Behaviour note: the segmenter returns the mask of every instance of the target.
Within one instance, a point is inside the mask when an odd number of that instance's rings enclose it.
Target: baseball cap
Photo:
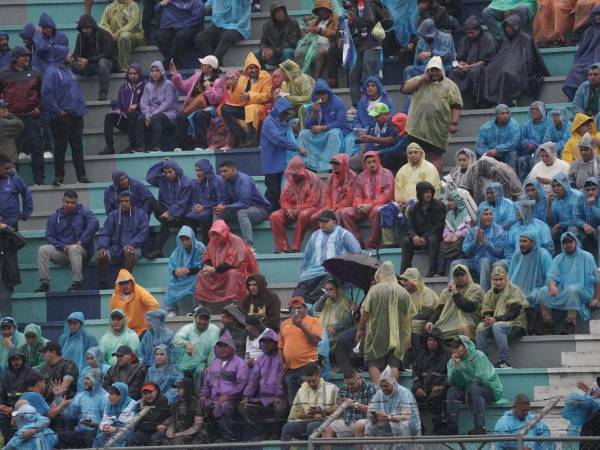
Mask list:
[[[372,117],[376,117],[383,113],[389,113],[390,111],[388,106],[384,103],[378,102],[372,107],[368,113],[368,115]]]
[[[156,384],[151,382],[149,383],[144,383],[141,388],[141,391],[157,391],[159,390]]]
[[[207,56],[203,58],[199,58],[199,62],[202,64],[210,65],[213,69],[217,69],[219,67],[219,63],[218,58],[212,55],[207,55]]]
[[[288,307],[291,308],[297,306],[301,306],[306,307],[306,305],[305,301],[302,297],[298,296],[294,296],[288,300]]]
[[[126,345],[121,345],[123,346],[119,346],[116,351],[111,355],[113,356],[121,356],[134,353],[133,352],[133,351],[130,347]]]
[[[193,314],[195,316],[205,316],[210,318],[211,314],[210,310],[206,307],[202,306],[199,306],[195,308]]]
[[[122,318],[125,318],[125,316],[123,312],[118,310],[114,310],[116,311],[111,312],[110,317],[112,318],[116,316],[118,316]]]
[[[323,221],[323,222],[331,220],[337,220],[337,218],[335,212],[329,209],[322,211],[318,218],[319,221]]]

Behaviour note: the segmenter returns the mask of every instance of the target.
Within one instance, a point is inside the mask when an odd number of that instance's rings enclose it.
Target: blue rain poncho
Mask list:
[[[11,349],[15,349],[19,348],[25,344],[26,342],[25,336],[18,329],[18,325],[16,321],[11,316],[7,316],[0,319],[0,323],[7,321],[13,324],[13,332],[11,338],[12,346],[6,346],[4,342],[0,342],[0,372],[7,368],[8,362],[9,353],[11,352]]]
[[[153,353],[157,350],[162,350],[166,355],[167,360],[165,366],[161,367],[157,367],[155,363],[148,368],[146,375],[146,381],[156,383],[159,387],[160,391],[168,400],[169,404],[173,404],[178,398],[178,392],[177,388],[179,381],[184,377],[180,369],[177,365],[170,362],[172,354],[171,350],[165,344],[160,344],[153,349]]]
[[[509,268],[509,276],[510,282],[519,287],[525,295],[530,306],[533,307],[537,305],[537,296],[539,289],[545,286],[547,274],[552,263],[552,257],[549,251],[540,247],[536,243],[533,249],[528,254],[522,254],[519,248],[513,253]],[[526,232],[520,234],[534,241],[534,236]]]
[[[596,280],[596,264],[593,256],[588,252],[581,249],[579,240],[572,232],[566,232],[561,235],[562,253],[554,258],[547,274],[547,283],[552,280],[556,283],[559,293],[555,298],[550,295],[548,285],[538,291],[537,302],[549,308],[561,310],[577,310],[582,320],[589,320],[592,315],[587,305],[593,297]],[[565,252],[562,241],[568,236],[577,241],[576,251],[570,255]]]
[[[78,392],[83,390],[83,380],[85,376],[87,376],[88,372],[96,368],[100,370],[103,378],[107,373],[111,366],[104,362],[104,356],[102,351],[99,346],[95,346],[90,348],[86,352],[86,363],[87,361],[87,357],[90,356],[94,358],[95,363],[96,367],[92,367],[88,364],[82,369],[80,371],[77,388]]]
[[[482,156],[490,150],[494,149],[500,154],[504,154],[513,151],[518,151],[521,143],[521,130],[518,122],[511,116],[506,124],[500,125],[496,122],[498,115],[502,112],[506,110],[510,111],[508,106],[504,104],[499,104],[495,109],[493,118],[489,120],[480,128],[475,148],[477,155]]]
[[[50,419],[39,414],[35,410],[31,405],[23,405],[18,409],[19,413],[15,418],[17,431],[4,447],[3,450],[52,450],[58,445],[58,439],[56,433],[49,427],[50,423]],[[25,440],[22,433],[32,429],[38,430],[31,439]]]
[[[390,111],[389,116],[391,117],[395,114],[396,110],[393,100],[388,94],[380,78],[376,76],[370,76],[363,82],[362,91],[363,94],[356,108],[357,112],[356,118],[353,122],[353,128],[359,128],[368,129],[375,121],[373,117],[369,115],[369,108],[370,104],[383,103],[387,105]],[[373,81],[377,86],[378,90],[378,98],[372,101],[366,96],[367,85]]]
[[[104,376],[100,369],[89,369],[83,377],[89,379],[92,383],[92,389],[88,391],[82,386],[65,411],[65,416],[69,418],[75,419],[78,423],[74,430],[79,432],[92,431],[96,431],[108,403],[108,394],[103,387],[102,383]],[[81,418],[91,419],[95,425],[94,428],[78,422]]]
[[[168,266],[169,272],[169,277],[165,299],[166,305],[171,305],[175,303],[188,295],[194,295],[194,292],[197,272],[203,267],[202,259],[206,249],[205,245],[196,239],[193,230],[187,226],[182,226],[177,235],[176,246],[169,258]],[[183,277],[176,277],[173,272],[180,267],[191,269],[191,273]],[[182,236],[188,237],[192,242],[192,247],[189,251],[185,249],[180,238]]]
[[[553,217],[549,220],[551,224],[559,224],[562,229],[566,230],[570,227],[575,226],[575,213],[576,207],[582,196],[582,193],[571,187],[568,181],[567,175],[558,172],[552,179],[551,184],[555,182],[555,181],[561,184],[565,191],[564,197],[555,197],[551,207]]]
[[[145,317],[149,325],[141,340],[139,356],[140,356],[140,362],[147,366],[152,366],[154,363],[154,352],[156,347],[163,344],[167,349],[167,354],[171,353],[173,349],[172,341],[174,336],[174,332],[166,326],[165,322],[167,314],[163,309],[157,309],[146,312]]]
[[[132,420],[135,415],[135,411],[138,406],[138,402],[132,399],[129,395],[128,385],[122,382],[115,382],[110,387],[119,390],[120,396],[120,400],[118,404],[114,405],[109,401],[104,411],[100,426],[109,425],[118,428],[122,428]],[[105,443],[114,435],[99,431],[91,447],[98,448],[104,447]],[[114,445],[114,447],[124,447],[132,431],[129,431],[118,441]]]
[[[505,198],[503,188],[501,184],[497,182],[492,182],[486,189],[486,194],[489,189],[494,193],[495,199],[495,204],[491,205],[487,200],[482,202],[479,206],[479,211],[485,208],[489,208],[494,213],[494,223],[502,226],[504,230],[509,230],[516,221],[517,219],[516,215],[517,209],[515,203],[511,200]]]
[[[550,141],[554,143],[559,158],[561,157],[564,146],[571,136],[571,131],[572,123],[567,118],[566,111],[563,109],[552,109],[550,116],[551,116],[542,141],[546,142]],[[553,119],[554,116],[559,117],[561,124],[560,128],[557,127]]]
[[[543,186],[538,180],[532,179],[527,179],[524,184],[525,191],[529,185],[533,186],[536,189],[538,198],[536,199],[528,197],[527,198],[536,202],[533,209],[535,218],[545,222],[547,221],[547,213],[546,209],[547,201],[547,197]]]
[[[485,210],[492,210],[488,207],[483,208],[479,207],[478,214],[477,226],[470,229],[463,242],[462,249],[468,259],[471,259],[478,263],[482,258],[488,258],[491,264],[503,257],[506,237],[504,229],[499,225],[495,223],[495,218],[490,227],[485,228],[481,227],[481,216]],[[485,240],[482,244],[477,241],[477,232],[480,228],[484,231]]]
[[[251,4],[246,0],[207,0],[205,7],[212,7],[211,19],[214,26],[228,30],[237,30],[247,40],[250,36],[250,26]]]
[[[570,422],[568,429],[567,434],[571,436],[579,436],[584,424],[595,416],[600,410],[600,399],[593,396],[587,393],[572,392],[565,401],[565,405],[561,413],[561,416]]]
[[[594,203],[590,205],[586,195],[581,195],[577,203],[575,213],[575,225],[582,230],[584,223],[596,228],[600,226],[600,197],[597,192]],[[584,186],[591,184],[599,188],[599,183],[597,177],[590,177],[585,181]]]
[[[397,41],[403,48],[409,43],[410,39],[416,32],[416,28],[415,26],[419,11],[417,7],[417,0],[383,0],[383,4],[387,7],[391,14],[393,19],[393,25],[391,29],[394,33]]]
[[[528,120],[521,125],[521,153],[524,154],[533,153],[538,146],[545,142],[544,137],[548,128],[550,123],[550,119],[547,115],[546,107],[543,101],[535,101],[529,106]],[[533,122],[531,111],[536,108],[540,111],[542,118],[537,122]],[[529,150],[528,146],[530,144],[534,146],[533,150]]]
[[[495,428],[495,434],[501,434],[512,435],[517,434],[530,422],[535,419],[536,415],[530,412],[522,419],[517,417],[512,410],[505,412],[496,423]],[[539,421],[534,427],[527,432],[526,436],[551,436],[549,428],[544,421]],[[525,446],[532,450],[555,450],[555,445],[553,442],[525,441]],[[507,450],[517,449],[517,445],[516,441],[500,441],[496,443],[496,449]]]
[[[61,347],[63,357],[74,362],[80,370],[87,366],[87,362],[85,356],[87,350],[98,345],[97,339],[85,329],[85,318],[83,312],[77,311],[70,314],[65,321],[63,333],[61,335],[59,339],[59,344]],[[81,322],[81,327],[79,331],[74,334],[70,334],[68,323],[69,320],[75,320]]]
[[[554,249],[554,244],[551,233],[550,227],[544,222],[538,219],[534,218],[534,214],[533,209],[535,202],[531,200],[522,200],[515,203],[521,218],[515,222],[508,232],[505,252],[505,256],[508,261],[511,261],[512,256],[519,248],[519,237],[527,233],[535,241],[538,246],[546,249],[551,253]]]
[[[450,33],[443,32],[437,29],[432,19],[425,19],[418,28],[416,33],[418,38],[417,44],[415,50],[413,65],[406,67],[404,74],[404,80],[406,81],[413,77],[422,75],[431,57],[436,56],[440,57],[444,66],[445,73],[448,74],[452,71],[452,63],[456,58],[456,54],[453,37]],[[422,52],[430,52],[431,56],[421,60],[418,55]],[[430,45],[426,39],[434,39]]]

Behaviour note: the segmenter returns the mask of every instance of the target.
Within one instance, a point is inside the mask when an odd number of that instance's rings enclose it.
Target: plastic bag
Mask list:
[[[318,36],[315,32],[310,32],[300,39],[297,45],[296,51],[302,53],[304,56],[304,62],[302,68],[302,72],[309,74],[317,49],[318,43]]]
[[[381,22],[377,22],[371,31],[371,34],[374,39],[379,42],[383,42],[385,40],[386,34]]]

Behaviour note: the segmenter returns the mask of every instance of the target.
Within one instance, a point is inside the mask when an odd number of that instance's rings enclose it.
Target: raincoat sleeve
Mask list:
[[[184,80],[179,72],[172,76],[171,81],[176,90],[180,93],[186,95],[192,88],[200,77],[200,74],[196,74],[188,79]]]
[[[50,68],[46,73],[43,79],[41,94],[43,101],[44,112],[53,118],[59,116],[62,112],[56,100],[57,89],[59,89],[58,84],[58,78],[60,75],[57,68]]]
[[[272,144],[273,148],[282,151],[288,150],[298,152],[299,147],[295,141],[289,138],[287,134],[283,135],[277,127],[274,120],[264,120],[261,130],[261,137],[264,136]]]
[[[159,107],[152,111],[151,116],[154,116],[165,111],[170,109],[177,101],[177,93],[174,86],[170,81],[166,80],[164,88],[164,96],[161,103]],[[142,99],[147,91],[145,90]]]
[[[480,246],[476,239],[477,233],[477,228],[472,228],[466,235],[463,242],[462,247],[463,251],[467,257],[472,257],[476,253]]]
[[[336,102],[335,109],[335,115],[333,120],[326,119],[326,125],[329,129],[338,128],[343,131],[348,131],[348,125],[346,111],[342,102]]]
[[[221,103],[225,94],[226,90],[226,86],[225,82],[221,77],[214,82],[210,88],[204,91],[204,94],[208,101],[212,105],[217,105]]]
[[[575,226],[581,229],[583,228],[583,225],[587,223],[586,220],[585,207],[588,200],[583,196],[581,196],[576,203],[575,208],[574,214],[574,218]]]
[[[155,164],[149,168],[145,180],[150,184],[155,187],[159,187],[160,178],[163,173],[163,161],[160,161]]]
[[[191,182],[188,181],[184,182],[182,180],[177,199],[177,201],[168,208],[169,215],[176,217],[182,217],[186,212],[192,190]]]
[[[586,113],[586,106],[588,94],[588,88],[589,84],[583,83],[578,87],[573,100],[572,109],[573,113]]]
[[[110,245],[112,236],[115,234],[115,219],[113,214],[109,214],[106,219],[105,223],[100,232],[98,242],[98,249],[108,249]]]
[[[64,247],[64,243],[60,239],[58,235],[57,222],[57,217],[56,213],[51,215],[48,219],[46,226],[46,240],[58,250],[60,250]]]
[[[142,213],[137,215],[136,227],[134,235],[131,238],[129,245],[130,245],[136,248],[141,248],[148,238],[149,234],[149,225],[148,216],[144,213]]]
[[[91,210],[86,208],[81,212],[83,212],[85,223],[85,227],[79,239],[84,245],[90,243],[93,239],[95,234],[99,228],[99,223]]]
[[[236,200],[231,203],[225,203],[226,210],[232,211],[236,212],[241,209],[248,209],[251,205],[251,200],[253,189],[252,183],[250,178],[244,177],[238,177],[234,186]],[[229,200],[233,200],[230,197]]]
[[[491,149],[490,138],[490,124],[486,123],[480,128],[475,146],[475,150],[478,155],[481,156],[483,155]]]
[[[500,228],[498,232],[493,234],[491,238],[482,244],[487,247],[490,252],[497,258],[502,258],[504,254],[505,243],[506,239],[506,235],[503,229]]]
[[[148,86],[149,88],[149,82],[144,88],[144,90],[140,99],[140,109],[142,113],[145,117],[150,117],[149,91]]]
[[[292,104],[297,105],[301,105],[310,101],[311,96],[312,92],[314,86],[309,77],[302,77],[302,84],[300,88],[301,95],[289,95],[287,98]]]
[[[160,307],[160,303],[153,297],[153,295],[144,288],[136,284],[136,297],[138,296],[143,304],[147,306],[152,310]]]
[[[252,89],[248,92],[250,99],[248,104],[266,104],[271,100],[272,96],[272,80],[270,75],[266,71],[262,71],[256,84],[260,84],[260,87],[258,91],[253,91]]]

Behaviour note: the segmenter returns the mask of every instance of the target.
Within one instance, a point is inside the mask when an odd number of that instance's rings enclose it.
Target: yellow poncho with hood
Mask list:
[[[571,136],[567,141],[564,146],[561,158],[564,161],[570,164],[577,159],[580,158],[579,144],[583,136],[577,132],[577,129],[586,122],[591,121],[591,129],[590,133],[593,139],[600,139],[600,134],[597,130],[592,117],[582,113],[576,113],[571,128]],[[596,154],[600,155],[598,148],[596,148]]]
[[[412,319],[412,333],[422,335],[424,331],[425,320],[414,317],[424,312],[433,312],[439,303],[438,295],[430,288],[426,286],[418,269],[410,266],[400,277],[401,279],[405,279],[413,282],[416,286],[416,290],[413,292],[409,292],[411,299],[409,310],[410,315]]]
[[[296,112],[304,104],[310,102],[313,89],[316,81],[310,76],[303,73],[300,67],[295,61],[288,59],[280,64],[279,66],[284,72],[288,79],[288,80],[283,83],[281,90],[288,94],[287,98],[292,104]]]
[[[410,143],[407,148],[407,151],[412,150],[418,150],[421,154],[421,160],[414,166],[409,162],[402,166],[396,175],[395,180],[395,198],[396,202],[407,202],[410,200],[417,200],[416,186],[418,182],[427,181],[431,183],[435,190],[434,197],[439,199],[441,191],[441,184],[438,171],[434,165],[426,160],[424,151],[420,145],[416,143]]]

